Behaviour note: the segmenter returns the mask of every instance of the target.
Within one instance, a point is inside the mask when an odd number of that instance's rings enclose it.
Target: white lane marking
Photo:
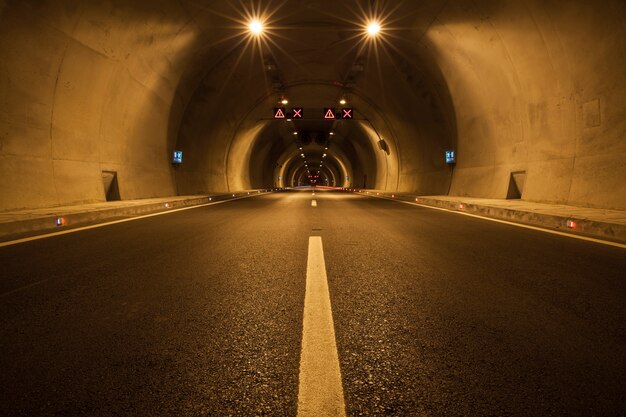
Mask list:
[[[311,202],[311,206],[313,207],[317,207],[317,202],[314,198]]]
[[[345,416],[345,404],[335,336],[331,305],[324,258],[321,236],[311,236],[309,240],[306,285],[303,325],[302,347],[300,365],[298,403],[298,417]]]
[[[538,231],[562,236],[570,238],[582,240],[626,249],[626,244],[598,239],[549,229],[519,223],[511,222],[504,220],[486,217],[469,213],[421,204],[400,200],[378,196],[358,194],[364,197],[370,197],[389,200],[430,209],[438,210],[456,214],[463,215],[484,220],[505,224]]]
[[[55,232],[20,239],[4,242],[0,242],[0,247],[8,246],[46,238],[97,228],[115,224],[121,223],[157,216],[164,215],[176,212],[214,205],[236,200],[264,195],[268,193],[257,193],[259,194],[247,195],[240,197],[208,203],[175,209],[144,215],[128,218],[102,223]]]

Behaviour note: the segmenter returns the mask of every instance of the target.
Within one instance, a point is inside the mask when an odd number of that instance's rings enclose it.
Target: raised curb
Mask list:
[[[421,205],[446,209],[447,210],[465,212],[475,215],[556,230],[566,233],[583,235],[622,243],[626,243],[626,224],[606,221],[573,215],[564,215],[559,213],[549,214],[514,208],[499,207],[487,204],[479,204],[473,201],[469,201],[459,197],[440,199],[427,196],[417,196],[413,194],[405,194],[382,192],[374,190],[363,190],[347,189],[349,191],[376,197],[410,202]]]
[[[0,221],[0,240],[25,234],[43,234],[51,232],[56,232],[83,225],[121,218],[130,217],[160,212],[178,208],[194,206],[255,195],[265,194],[274,190],[251,190],[234,193],[184,197],[178,196],[156,199],[150,199],[144,203],[140,200],[134,200],[126,202],[127,205],[116,206],[108,208],[101,203],[90,205],[78,206],[82,209],[63,207],[45,209],[46,214],[31,214],[9,213],[15,215],[16,219],[7,219],[10,215],[4,214],[4,221]],[[33,210],[35,213],[42,210]]]

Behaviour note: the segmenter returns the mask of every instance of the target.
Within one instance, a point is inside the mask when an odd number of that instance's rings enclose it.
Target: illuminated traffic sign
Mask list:
[[[334,119],[336,118],[334,110],[334,108],[324,108],[324,119]]]
[[[292,119],[303,119],[303,108],[292,108]]]
[[[175,164],[181,164],[182,162],[182,160],[183,152],[179,150],[174,150],[173,152],[173,156],[172,163]]]
[[[342,109],[341,118],[344,119],[353,119],[353,109],[351,108],[344,108]]]
[[[445,152],[446,159],[446,163],[449,164],[455,164],[456,162],[456,155],[454,150],[449,150]]]
[[[285,108],[274,108],[274,118],[277,119],[284,119],[286,118],[285,113],[286,115]]]

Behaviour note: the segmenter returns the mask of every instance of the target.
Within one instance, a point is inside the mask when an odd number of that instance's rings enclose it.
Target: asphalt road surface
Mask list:
[[[320,236],[330,300],[335,344],[325,346],[339,362],[338,386],[347,415],[625,415],[626,360],[626,253],[623,249],[421,207],[344,193],[305,190],[264,195],[28,242],[0,248],[0,415],[168,415],[249,415],[296,416],[298,410],[305,299],[309,277],[310,236]],[[321,349],[305,347],[314,359]]]

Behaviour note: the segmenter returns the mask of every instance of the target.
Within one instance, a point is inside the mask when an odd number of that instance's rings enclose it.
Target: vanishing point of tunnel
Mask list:
[[[622,0],[551,0],[0,0],[0,415],[5,416],[609,416],[626,416],[626,3]]]

